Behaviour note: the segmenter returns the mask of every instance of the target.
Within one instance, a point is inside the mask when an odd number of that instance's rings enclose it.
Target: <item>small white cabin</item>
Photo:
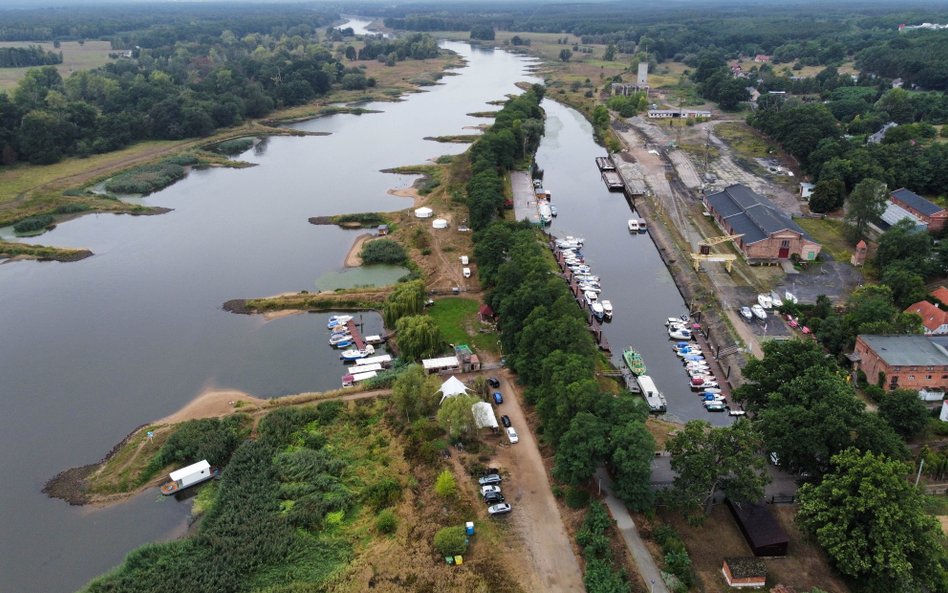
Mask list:
[[[201,460],[201,461],[169,473],[169,481],[162,485],[160,489],[163,495],[170,495],[181,490],[215,477],[208,460]]]
[[[467,266],[469,263],[469,258],[467,255],[463,255],[461,256],[460,257],[460,261],[462,265],[463,266]]]

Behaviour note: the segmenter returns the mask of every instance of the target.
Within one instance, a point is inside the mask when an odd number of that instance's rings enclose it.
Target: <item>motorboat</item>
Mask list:
[[[340,356],[343,360],[348,361],[356,360],[370,356],[375,353],[375,348],[371,345],[366,345],[365,349],[355,349],[355,348],[343,351]]]
[[[685,363],[685,369],[708,369],[711,367],[707,361],[692,361]]]
[[[587,305],[590,306],[598,300],[598,297],[595,292],[587,291],[584,294],[584,299]]]
[[[705,406],[708,412],[724,412],[727,406],[722,402],[711,402]]]
[[[767,320],[767,314],[763,307],[758,304],[756,304],[751,307],[752,312],[754,316],[761,320]]]
[[[639,230],[639,223],[638,219],[628,219],[627,224],[629,231],[637,233]]]
[[[584,283],[580,283],[577,287],[584,292],[591,292],[595,294],[601,293],[601,288],[594,284]]]
[[[770,295],[773,307],[778,308],[782,307],[784,303],[783,302],[776,291],[772,291]]]
[[[718,394],[722,393],[722,389],[715,387],[711,388],[704,389],[705,393]]]
[[[736,416],[734,417],[745,416],[747,411],[734,409],[729,409],[728,412],[730,416]]]
[[[613,308],[612,304],[610,300],[601,300],[600,302],[603,308],[604,312],[606,318],[611,319],[613,315]]]
[[[327,323],[327,329],[331,329],[338,326],[343,325],[352,320],[354,318],[349,315],[335,315],[328,318]]]
[[[770,295],[761,293],[757,297],[758,304],[765,309],[769,309],[773,307],[773,301]]]
[[[330,345],[336,348],[347,348],[354,345],[354,340],[348,335],[345,339],[334,343],[330,341]]]
[[[682,325],[688,322],[688,315],[682,315],[678,317],[667,317],[665,324],[666,326],[677,325]]]
[[[643,359],[640,353],[639,353],[630,346],[627,346],[623,352],[623,358],[630,371],[637,376],[644,375],[646,372],[646,367]]]
[[[682,328],[671,329],[670,327],[668,334],[671,339],[682,340],[688,340],[692,339],[692,335],[690,330]]]
[[[784,296],[784,301],[791,304],[797,304],[798,300],[796,296],[792,293],[788,291],[785,291]]]
[[[338,325],[330,329],[331,334],[339,334],[344,333],[349,334],[349,329],[347,323],[342,325]]]
[[[754,315],[750,307],[746,306],[742,306],[740,309],[740,314],[745,320],[750,321],[753,319]]]
[[[601,303],[597,302],[591,302],[590,308],[595,318],[602,320],[605,316],[604,308]]]
[[[690,355],[703,355],[703,350],[698,346],[696,345],[692,347],[678,347],[674,348],[676,354],[680,357],[684,357]]]
[[[329,340],[329,344],[335,346],[343,342],[352,342],[352,336],[348,333],[333,333]]]
[[[638,222],[639,227],[638,230],[641,234],[641,232],[646,232],[647,228],[647,223],[645,219],[639,219]]]
[[[586,282],[598,284],[600,281],[600,277],[594,275],[588,274],[578,274],[573,277],[580,282]]]
[[[706,394],[701,397],[703,397],[703,401],[707,402],[720,401],[725,401],[726,399],[724,395],[720,394]]]
[[[550,211],[553,217],[557,217],[558,216],[558,212],[556,207],[555,206],[551,204],[549,207],[550,209]]]
[[[578,273],[587,273],[591,271],[591,269],[588,265],[582,264],[576,265],[568,266],[573,272]]]

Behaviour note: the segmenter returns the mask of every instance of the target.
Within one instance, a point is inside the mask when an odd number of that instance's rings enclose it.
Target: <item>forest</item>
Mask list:
[[[41,46],[32,45],[28,47],[0,47],[0,68],[14,68],[34,66],[50,65],[62,63],[63,59],[61,53],[44,50]]]

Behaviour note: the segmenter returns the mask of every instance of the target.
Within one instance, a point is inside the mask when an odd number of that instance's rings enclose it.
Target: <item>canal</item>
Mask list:
[[[327,347],[324,314],[273,319],[228,314],[220,309],[225,300],[317,288],[343,271],[344,256],[360,232],[308,224],[309,216],[411,208],[411,201],[387,194],[388,189],[408,186],[415,178],[381,173],[384,168],[422,163],[437,156],[462,152],[467,146],[424,141],[423,137],[465,133],[485,121],[465,114],[496,109],[487,103],[517,92],[516,81],[535,82],[526,73],[531,60],[504,52],[447,42],[443,44],[464,57],[468,65],[402,102],[365,105],[382,113],[361,115],[341,114],[298,124],[301,129],[329,132],[330,136],[274,137],[240,157],[259,165],[251,168],[196,171],[177,184],[145,198],[143,203],[174,209],[161,216],[88,215],[62,224],[30,242],[91,249],[96,256],[74,263],[10,262],[0,266],[0,383],[0,463],[6,479],[0,495],[0,593],[67,593],[118,564],[129,551],[145,542],[177,537],[185,532],[191,505],[146,492],[123,504],[102,509],[73,507],[40,493],[45,482],[63,469],[95,462],[134,427],[165,416],[208,389],[234,389],[265,397],[338,387],[342,371],[337,352]],[[377,316],[367,315],[368,330],[378,327]]]
[[[642,354],[649,373],[668,401],[668,419],[682,421],[701,419],[716,425],[729,425],[732,419],[725,414],[706,412],[698,396],[690,390],[684,368],[672,349],[664,324],[665,318],[685,314],[688,308],[648,234],[630,234],[626,225],[633,212],[622,193],[609,192],[604,185],[594,159],[607,153],[593,141],[592,126],[577,110],[547,99],[541,104],[546,113],[546,130],[536,156],[537,165],[544,171],[544,188],[552,192],[552,203],[559,211],[549,230],[557,237],[571,235],[585,238],[583,253],[594,274],[600,276],[602,287],[600,298],[610,300],[614,308],[614,320],[603,325],[605,336],[612,349],[612,362],[622,369],[622,350],[630,344]]]

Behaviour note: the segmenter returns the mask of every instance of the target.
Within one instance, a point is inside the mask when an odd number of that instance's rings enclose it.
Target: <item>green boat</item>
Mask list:
[[[627,347],[623,352],[623,357],[627,366],[633,374],[637,376],[644,375],[646,372],[646,367],[642,356],[636,351],[630,347]]]

